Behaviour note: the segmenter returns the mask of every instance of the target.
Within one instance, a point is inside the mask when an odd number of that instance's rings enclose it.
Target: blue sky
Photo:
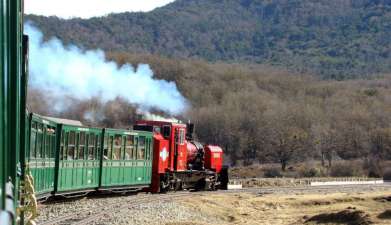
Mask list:
[[[71,18],[75,17],[88,18],[96,16],[102,16],[106,15],[110,13],[143,11],[148,11],[152,10],[157,7],[163,6],[174,1],[175,0],[105,0],[25,0],[25,13],[32,14],[50,16],[54,15],[63,18]]]

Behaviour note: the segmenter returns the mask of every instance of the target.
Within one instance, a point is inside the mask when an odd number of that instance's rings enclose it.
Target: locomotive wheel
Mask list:
[[[164,193],[168,192],[169,188],[169,185],[162,181],[160,184],[160,193]]]
[[[170,183],[168,178],[166,177],[165,177],[161,179],[160,186],[160,191],[161,193],[165,193],[169,191],[170,189]]]
[[[205,178],[198,180],[195,186],[194,185],[195,190],[199,191],[204,190],[205,190],[206,184]]]
[[[177,179],[174,185],[174,189],[175,191],[179,191],[182,190],[182,184],[181,180],[178,179],[178,181]]]
[[[205,185],[204,190],[213,191],[215,190],[216,184],[214,177],[210,178],[206,178],[205,181]]]

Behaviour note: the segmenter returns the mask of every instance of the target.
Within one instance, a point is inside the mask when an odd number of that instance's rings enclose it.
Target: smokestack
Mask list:
[[[187,131],[186,136],[188,140],[193,140],[194,130],[194,124],[190,122],[190,119],[187,124]]]

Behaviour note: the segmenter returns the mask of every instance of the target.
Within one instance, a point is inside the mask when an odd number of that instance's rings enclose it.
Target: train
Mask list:
[[[175,122],[141,120],[126,129],[100,128],[84,126],[77,121],[48,117],[29,112],[26,107],[28,72],[28,36],[23,34],[23,0],[2,0],[0,4],[0,137],[0,225],[28,224],[33,225],[37,214],[37,201],[55,196],[74,197],[93,192],[117,192],[142,191],[157,193],[187,189],[202,190],[226,189],[228,182],[228,168],[223,166],[223,150],[219,146],[202,144],[193,138],[194,124]]]
[[[220,147],[212,145],[203,145],[192,138],[194,125],[174,122],[152,121],[139,121],[133,126],[127,129],[95,128],[83,126],[81,122],[57,118],[47,117],[32,113],[29,115],[28,138],[29,147],[26,153],[26,169],[33,178],[35,194],[38,199],[45,199],[52,196],[61,196],[68,197],[84,195],[90,192],[119,192],[142,191],[157,193],[186,189],[199,190],[206,190],[225,189],[228,182],[228,175],[227,168],[223,166],[223,151]]]

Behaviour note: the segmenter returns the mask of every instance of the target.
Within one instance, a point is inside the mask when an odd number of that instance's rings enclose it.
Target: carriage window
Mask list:
[[[78,160],[79,155],[78,154],[79,146],[78,146],[80,142],[80,133],[76,132],[75,133],[75,142],[76,140],[75,144],[74,157],[75,160]]]
[[[101,137],[100,135],[96,135],[95,137],[96,145],[95,143],[96,148],[95,153],[95,159],[99,159],[100,157],[101,146],[101,142],[100,137]]]
[[[95,159],[94,155],[95,145],[95,134],[90,134],[88,142],[88,160],[93,160]]]
[[[44,140],[43,144],[44,142],[44,147],[43,151],[45,155],[44,157],[48,159],[51,157],[51,146],[50,131],[51,129],[47,127],[44,127]]]
[[[85,145],[86,136],[85,132],[80,132],[80,140],[79,144],[83,146]]]
[[[84,159],[84,155],[86,140],[86,136],[85,132],[80,132],[79,137],[79,144],[78,155],[78,159],[82,160]]]
[[[32,129],[31,133],[30,146],[30,158],[35,158],[36,148],[36,138],[37,134],[35,129]]]
[[[73,160],[74,155],[75,151],[76,139],[76,135],[74,131],[72,131],[69,133],[68,146],[68,150],[67,159],[69,160]]]
[[[138,139],[140,138],[136,137],[134,139],[134,145],[132,155],[132,159],[137,159],[137,148],[139,140]]]
[[[145,155],[145,137],[140,137],[139,140],[138,151],[138,155],[137,159],[144,159]]]
[[[48,133],[46,133],[44,137],[45,137],[45,143],[44,141],[45,145],[44,143],[45,147],[45,150],[44,150],[46,154],[46,158],[50,158],[51,156],[50,154],[51,150],[50,152],[51,148],[50,149],[51,145],[51,142],[50,137]]]
[[[122,140],[122,136],[118,135],[116,135],[114,141],[113,156],[113,160],[120,160],[122,159],[121,154]]]
[[[111,156],[110,155],[108,151],[109,140],[108,136],[105,136],[104,139],[104,148],[103,146],[104,150],[103,155],[103,160],[107,160],[110,159]]]
[[[56,158],[57,147],[56,144],[56,137],[55,135],[51,137],[52,144],[52,148],[51,152],[52,158]]]
[[[62,148],[61,146],[62,150],[61,159],[64,160],[67,158],[66,145],[68,138],[68,133],[65,133],[63,130],[61,133],[61,144]]]
[[[113,141],[113,137],[111,136],[109,137],[108,148],[108,159],[113,159],[112,153]]]
[[[144,153],[145,155],[145,159],[147,159],[148,161],[149,157],[149,151],[148,153],[149,145],[149,140],[147,137],[145,140],[145,149]]]
[[[129,160],[132,159],[133,154],[134,144],[133,142],[134,136],[127,136],[126,139],[126,145],[125,156],[125,160]]]
[[[38,124],[37,135],[36,153],[36,158],[41,158],[42,154],[42,144],[43,138],[42,129],[42,125],[40,124]]]
[[[64,147],[62,141],[63,143],[63,137],[61,137],[60,151],[59,158],[61,160],[63,160],[64,152]]]
[[[150,160],[151,158],[151,139],[147,139],[147,151],[146,149],[147,159]]]
[[[55,151],[56,147],[55,138],[55,132],[56,132],[54,127],[48,127],[47,130],[47,132],[49,136],[49,154],[48,152],[49,158],[55,158]]]

